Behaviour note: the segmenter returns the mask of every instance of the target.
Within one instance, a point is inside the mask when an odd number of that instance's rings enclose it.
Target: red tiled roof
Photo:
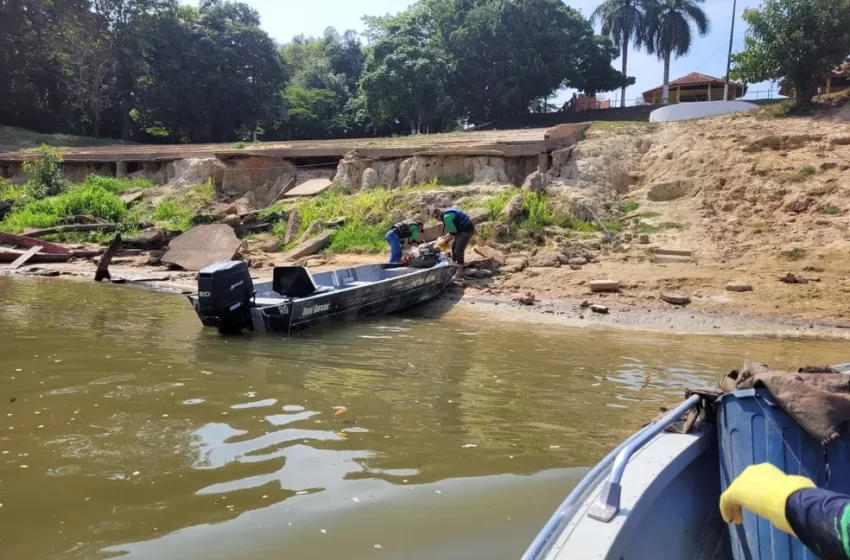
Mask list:
[[[668,86],[672,89],[678,86],[693,85],[724,85],[725,80],[700,73],[694,72],[670,82]],[[657,91],[661,91],[664,86],[660,86],[643,92],[644,99],[648,102],[652,99],[652,94]],[[743,91],[743,86],[739,83],[730,81],[730,86],[739,88]]]

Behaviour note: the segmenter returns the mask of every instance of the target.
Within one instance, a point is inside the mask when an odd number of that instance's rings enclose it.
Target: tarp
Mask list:
[[[664,106],[650,113],[650,122],[665,122],[687,120],[731,113],[749,111],[759,107],[754,104],[741,101],[710,101],[708,102],[687,102]]]

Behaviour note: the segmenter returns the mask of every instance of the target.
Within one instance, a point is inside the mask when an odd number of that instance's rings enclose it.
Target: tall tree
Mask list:
[[[798,107],[810,104],[813,96],[834,67],[843,62],[850,54],[850,0],[764,0],[759,9],[748,9],[744,11],[743,18],[749,26],[745,38],[745,47],[743,51],[734,55],[732,75],[747,82],[777,80],[790,85],[793,90],[795,103]]]
[[[663,90],[663,102],[667,104],[669,97],[669,82],[670,60],[672,55],[678,57],[686,55],[690,50],[693,40],[691,24],[695,25],[698,33],[702,36],[706,35],[710,29],[710,23],[707,15],[700,6],[705,0],[660,0],[647,4],[647,19],[645,44],[648,53],[657,55],[664,63]]]
[[[628,53],[630,44],[634,44],[635,48],[640,48],[647,26],[644,0],[607,0],[596,8],[590,17],[591,22],[601,21],[601,34],[610,37],[615,47],[622,50],[622,75],[627,76]],[[625,108],[626,102],[626,86],[622,84],[620,106]]]
[[[588,95],[621,89],[624,100],[626,86],[635,84],[635,77],[629,77],[612,67],[611,62],[618,55],[618,49],[607,36],[595,36],[591,42],[582,42],[582,47],[573,52],[578,59],[576,77],[565,85],[579,90]]]

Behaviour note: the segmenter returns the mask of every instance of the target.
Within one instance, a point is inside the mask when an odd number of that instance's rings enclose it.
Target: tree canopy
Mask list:
[[[784,82],[793,89],[796,106],[808,105],[819,87],[833,68],[844,61],[850,54],[850,0],[764,0],[759,9],[747,9],[742,16],[749,26],[745,36],[745,49],[733,56],[732,76],[748,83],[768,80]]]
[[[248,139],[256,134],[265,139],[300,139],[436,132],[530,112],[563,89],[572,88],[591,94],[613,90],[634,82],[611,66],[620,39],[595,36],[589,21],[559,0],[420,0],[399,14],[365,18],[365,34],[328,28],[320,38],[299,36],[280,46],[262,29],[258,12],[242,1],[204,0],[196,7],[169,0],[0,0],[0,99],[0,123],[49,132],[63,132],[155,142],[223,142]]]

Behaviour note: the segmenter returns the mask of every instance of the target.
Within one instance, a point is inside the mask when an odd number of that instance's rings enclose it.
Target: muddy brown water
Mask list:
[[[264,336],[224,337],[201,327],[184,298],[118,286],[0,277],[0,558],[277,559],[281,558],[516,559],[587,468],[656,413],[660,405],[677,401],[687,386],[711,384],[746,357],[779,366],[847,361],[846,342],[671,336],[533,325],[464,307],[425,306],[402,314],[313,331],[293,339]]]

